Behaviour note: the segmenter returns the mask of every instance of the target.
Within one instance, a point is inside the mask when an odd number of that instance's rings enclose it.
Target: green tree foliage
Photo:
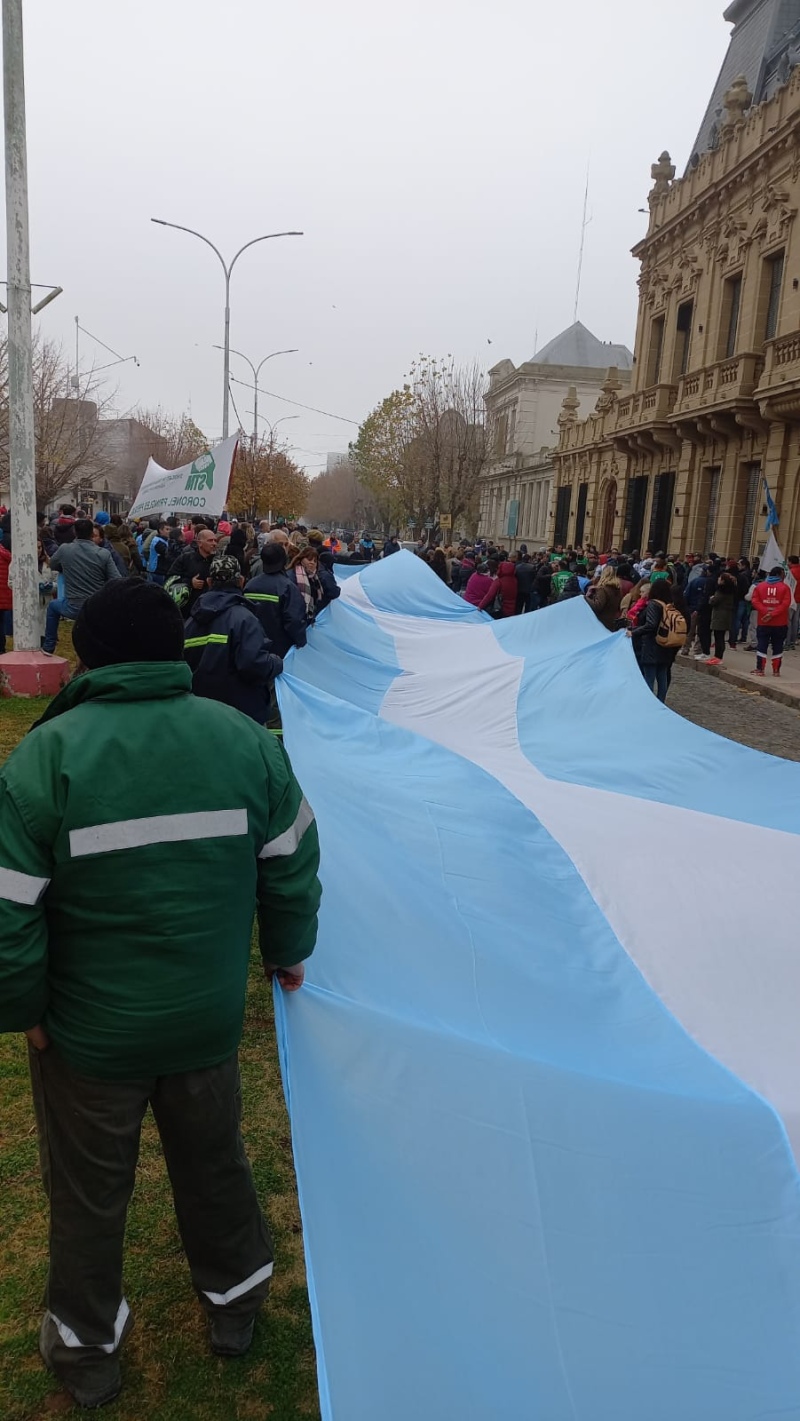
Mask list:
[[[310,485],[309,477],[288,455],[284,449],[276,448],[272,440],[262,442],[254,449],[251,441],[242,441],[239,446],[228,496],[228,508],[231,513],[250,522],[267,517],[292,519],[301,517],[305,511]]]

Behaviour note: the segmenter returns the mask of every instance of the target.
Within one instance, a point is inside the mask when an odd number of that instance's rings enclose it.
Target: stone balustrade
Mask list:
[[[680,378],[674,412],[675,417],[713,409],[718,406],[752,399],[764,367],[764,358],[760,354],[749,352],[718,362],[699,373],[689,373]]]

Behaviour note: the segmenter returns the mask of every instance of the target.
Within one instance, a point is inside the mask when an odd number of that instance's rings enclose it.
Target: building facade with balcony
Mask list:
[[[765,480],[781,514],[779,538],[788,554],[800,548],[800,13],[800,0],[736,0],[725,15],[735,25],[729,51],[685,176],[679,179],[667,153],[652,167],[649,232],[633,252],[642,266],[632,391],[620,390],[612,376],[588,419],[579,420],[568,399],[562,411],[551,538],[567,543],[574,510],[581,502],[586,511],[584,538],[601,548],[753,555],[765,546]]]
[[[578,321],[533,356],[532,360],[515,367],[510,360],[502,360],[489,373],[490,384],[486,399],[489,457],[481,478],[479,534],[514,550],[524,543],[532,550],[545,546],[551,521],[554,474],[553,449],[559,438],[559,420],[565,398],[591,408],[599,397],[608,366],[618,365],[620,389],[629,385],[633,355],[626,347],[601,342]]]

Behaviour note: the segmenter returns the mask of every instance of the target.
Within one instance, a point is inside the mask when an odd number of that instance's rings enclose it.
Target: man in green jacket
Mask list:
[[[43,1358],[81,1406],[100,1406],[120,1392],[119,1347],[132,1322],[122,1288],[123,1239],[144,1114],[150,1104],[160,1133],[194,1288],[210,1320],[212,1349],[223,1356],[241,1355],[250,1346],[256,1314],[268,1291],[274,1256],[240,1135],[237,1050],[242,1030],[252,925],[257,910],[264,968],[287,990],[297,990],[315,943],[319,897],[317,826],[279,743],[259,726],[230,707],[191,695],[191,673],[183,659],[183,619],[168,594],[153,584],[118,579],[86,600],[72,636],[83,670],[61,693],[0,770],[0,1030],[28,1036],[43,1177],[51,1208],[50,1264],[40,1345]],[[182,770],[178,798],[170,768]],[[149,763],[165,773],[142,774]]]

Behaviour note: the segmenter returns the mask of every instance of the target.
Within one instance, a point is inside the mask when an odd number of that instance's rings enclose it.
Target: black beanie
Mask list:
[[[132,578],[120,578],[108,583],[83,604],[73,628],[73,645],[82,663],[89,669],[134,662],[182,661],[184,657],[184,635],[183,620],[175,603],[161,587]]]
[[[265,543],[261,553],[262,565],[264,572],[273,574],[285,570],[287,563],[287,555],[285,546],[280,541]]]

